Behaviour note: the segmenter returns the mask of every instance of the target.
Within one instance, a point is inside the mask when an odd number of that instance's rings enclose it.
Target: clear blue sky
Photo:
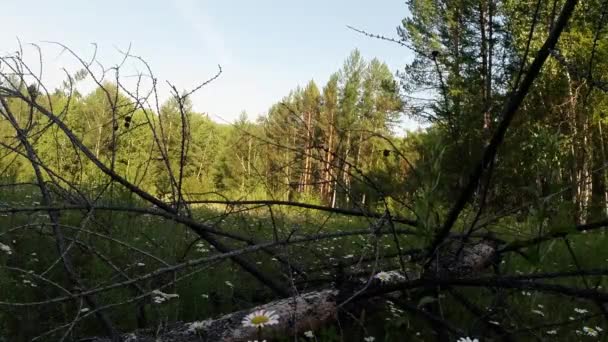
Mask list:
[[[108,67],[118,62],[120,56],[115,48],[125,49],[131,43],[133,52],[149,61],[159,80],[169,80],[181,89],[188,89],[215,73],[218,63],[223,67],[224,73],[215,83],[197,93],[193,99],[195,110],[208,113],[217,121],[232,121],[244,109],[251,119],[264,112],[290,90],[313,79],[322,86],[330,74],[337,70],[352,49],[359,48],[366,59],[377,57],[386,62],[393,71],[403,67],[412,56],[409,51],[394,44],[365,37],[346,28],[350,25],[376,33],[395,37],[396,28],[407,12],[404,0],[315,0],[301,1],[241,0],[237,1],[153,0],[107,0],[101,1],[67,0],[50,1],[34,0],[27,1],[5,0],[2,5],[2,34],[0,38],[0,52],[16,51],[17,45],[16,37],[25,43],[49,40],[62,42],[86,57],[92,53],[91,41],[99,45],[99,59]],[[60,79],[59,65],[71,65],[58,50],[44,44],[47,80]]]

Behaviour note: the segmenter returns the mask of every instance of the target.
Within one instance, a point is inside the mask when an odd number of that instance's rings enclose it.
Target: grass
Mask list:
[[[88,287],[101,286],[125,279],[106,263],[111,262],[132,278],[145,274],[163,266],[160,261],[120,245],[102,236],[108,236],[172,264],[213,254],[213,248],[182,225],[155,216],[118,212],[95,212],[82,223],[83,212],[62,212],[61,224],[79,227],[87,231],[64,228],[66,237],[88,243],[106,257],[105,261],[76,243],[71,252],[75,265]],[[228,260],[198,269],[190,269],[140,283],[144,291],[150,291],[177,277],[185,277],[174,286],[164,288],[162,292],[179,294],[179,298],[155,305],[151,300],[112,307],[108,314],[123,332],[137,328],[137,312],[142,306],[149,328],[177,321],[197,321],[257,305],[274,298],[270,291]],[[0,298],[7,302],[41,301],[64,295],[62,291],[41,281],[27,272],[32,271],[62,284],[69,284],[60,263],[50,267],[57,258],[55,243],[45,213],[0,215],[1,242],[12,247],[13,255],[0,254],[4,267],[0,269]],[[597,313],[597,307],[590,303],[549,295],[517,290],[462,288],[458,291],[466,298],[487,312],[487,320],[497,322],[504,328],[522,331],[517,340],[534,340],[535,336],[555,340],[592,339],[577,335],[576,330],[600,325],[600,318],[574,312],[575,307]],[[272,216],[266,207],[243,212],[228,212],[201,206],[193,210],[194,217],[227,231],[258,240],[272,240],[275,234],[280,238],[326,232],[336,232],[367,228],[370,222],[363,218],[352,218],[284,208],[273,210]],[[574,262],[564,241],[558,240],[544,244],[537,250],[525,251],[532,257],[527,259],[512,253],[502,260],[501,269],[504,274],[519,274],[571,270],[581,268],[600,268],[607,262],[606,235],[600,232],[574,235],[568,240],[576,258]],[[333,278],[337,265],[356,261],[363,256],[369,256],[373,249],[373,238],[366,236],[352,236],[281,248],[276,251],[292,263],[316,270],[309,273],[309,279],[320,280],[301,286],[301,291],[311,290],[318,286],[326,286]],[[377,341],[426,341],[434,336],[429,324],[417,314],[387,310],[370,316],[358,317],[364,325],[352,323],[349,328],[334,326],[315,333],[318,341],[339,341],[342,334],[358,340],[363,336],[375,336]],[[81,308],[77,301],[31,307],[1,306],[0,323],[5,340],[24,341],[66,322],[70,322]],[[456,326],[472,336],[485,336],[490,328],[447,294],[438,301],[444,315]],[[506,219],[496,228],[499,236],[508,239],[524,239],[535,234],[534,224]],[[41,201],[32,190],[15,189],[1,192],[4,206],[19,207],[36,205]],[[248,255],[264,273],[274,275],[282,282],[287,282],[280,275],[285,269],[277,260],[261,251]],[[100,303],[107,304],[124,301],[138,294],[132,287],[127,287],[98,294]],[[74,336],[87,336],[104,334],[92,314],[74,327]],[[424,239],[402,235],[399,242],[403,249],[420,247]],[[386,254],[396,251],[393,236],[385,235],[377,243]],[[587,286],[608,286],[601,277],[587,277]],[[398,268],[396,260],[376,264],[375,270]],[[559,281],[566,285],[586,286],[579,277]],[[374,263],[364,261],[358,269],[369,272]],[[562,327],[554,327],[547,323],[561,321],[568,323]],[[19,229],[12,228],[32,224],[39,226]],[[556,328],[558,335],[547,335]],[[24,269],[20,273],[8,267]]]

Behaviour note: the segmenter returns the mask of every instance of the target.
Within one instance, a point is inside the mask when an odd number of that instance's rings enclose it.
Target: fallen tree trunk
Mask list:
[[[370,307],[369,294],[382,293],[383,288],[394,288],[401,284],[405,287],[413,281],[420,280],[420,276],[413,273],[380,272],[370,279],[357,279],[356,285],[347,290],[334,288],[310,292],[275,301],[249,309],[228,314],[219,318],[187,323],[181,322],[168,327],[159,335],[150,330],[144,330],[124,335],[124,341],[135,342],[173,341],[180,342],[225,341],[229,342],[252,341],[260,338],[270,340],[275,336],[289,336],[300,335],[307,331],[315,331],[324,326],[334,323],[338,317],[340,306],[344,299],[355,302],[362,307]],[[442,256],[433,263],[434,270],[424,273],[424,278],[435,276],[442,278],[461,278],[476,274],[488,267],[494,261],[496,249],[491,243],[481,242],[470,246],[455,248],[462,243],[455,243],[445,248]],[[249,314],[257,310],[271,311],[279,317],[277,324],[265,326],[261,331],[255,328],[243,325],[242,321]],[[103,338],[91,340],[97,342],[108,342]]]

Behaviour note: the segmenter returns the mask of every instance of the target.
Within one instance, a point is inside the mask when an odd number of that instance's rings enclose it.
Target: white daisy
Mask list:
[[[532,310],[531,311],[536,314],[544,317],[545,316],[543,312],[539,310],[534,309]]]
[[[304,335],[308,338],[314,338],[314,334],[311,330],[307,330],[309,331],[304,332]]]
[[[551,335],[555,335],[557,334],[557,330],[553,329],[553,330],[546,331],[546,334]]]
[[[585,309],[575,308],[574,311],[580,314],[583,314],[588,313],[588,310]]]
[[[479,342],[478,339],[474,338],[472,339],[469,337],[462,337],[456,341],[459,342]]]
[[[12,250],[9,246],[2,243],[0,243],[0,250],[5,253],[9,255],[12,254]]]
[[[279,316],[273,311],[268,311],[261,309],[263,310],[258,310],[251,313],[245,317],[242,321],[243,326],[248,326],[258,328],[262,328],[267,325],[273,325],[278,323]]]
[[[378,272],[374,277],[374,278],[379,279],[382,283],[390,281],[391,277],[392,278],[391,274],[390,274],[386,272]]]
[[[188,330],[192,332],[196,332],[202,330],[203,330],[210,324],[206,321],[196,321],[191,323],[190,322]]]
[[[598,331],[593,328],[591,328],[586,326],[584,327],[583,328],[583,332],[587,335],[593,337],[597,337],[599,333],[598,332]]]
[[[159,290],[155,290],[151,292],[153,296],[153,300],[155,304],[160,304],[173,298],[179,298],[179,294],[168,294],[163,292]]]

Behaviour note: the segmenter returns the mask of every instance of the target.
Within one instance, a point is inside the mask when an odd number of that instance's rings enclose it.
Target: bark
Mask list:
[[[597,123],[592,129],[592,147],[595,151],[596,146],[600,151],[600,153],[595,152],[591,154],[593,168],[592,166],[591,180],[592,182],[591,189],[591,205],[588,214],[588,221],[592,221],[598,218],[606,217],[606,183],[604,166],[606,165],[605,152],[603,148],[603,140],[601,134],[601,123]]]
[[[324,196],[327,201],[330,201],[329,195],[331,194],[332,190],[332,173],[331,171],[332,165],[333,135],[334,137],[333,122],[333,111],[330,111],[329,124],[329,132],[326,145],[326,152],[324,160],[324,170],[322,179],[321,192],[322,196]]]
[[[581,108],[578,102],[579,97],[580,85],[571,76],[569,70],[565,70],[565,75],[568,81],[568,107],[567,112],[570,123],[572,136],[571,153],[571,181],[573,192],[573,196],[572,200],[575,204],[576,211],[575,218],[577,224],[585,224],[592,192],[592,182],[590,177],[591,157],[589,152],[590,144],[590,137],[589,120],[587,116]]]
[[[603,135],[602,122],[603,121],[599,120],[598,125],[598,137],[600,142],[601,160],[601,166],[603,170],[599,171],[601,175],[601,179],[603,183],[603,190],[604,206],[601,212],[605,215],[608,215],[608,174],[606,170],[605,166],[608,165],[608,160],[606,156],[606,151],[604,139]]]
[[[308,193],[310,189],[311,185],[312,173],[312,132],[312,110],[307,113],[306,125],[306,129],[307,133],[306,140],[305,160],[304,177],[303,192]]]

